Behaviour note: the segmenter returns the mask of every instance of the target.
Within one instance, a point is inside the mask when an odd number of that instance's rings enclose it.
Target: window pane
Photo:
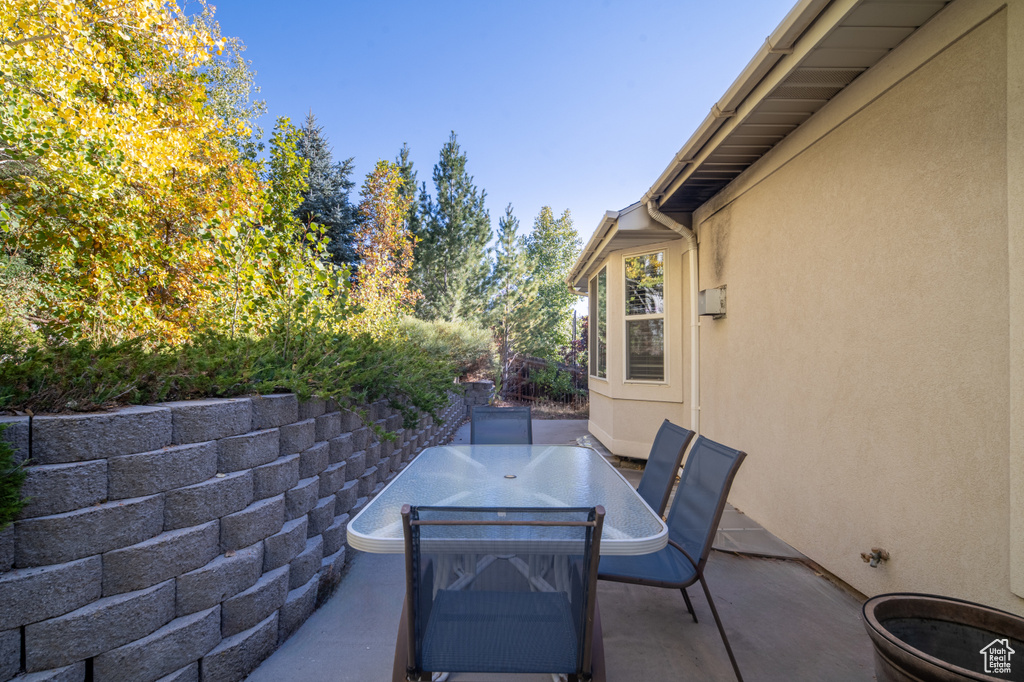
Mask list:
[[[588,327],[588,350],[589,354],[588,363],[591,375],[596,375],[598,366],[597,355],[598,298],[597,293],[597,278],[590,279],[588,297],[589,308]]]
[[[627,321],[627,341],[628,345],[627,364],[627,379],[634,380],[655,380],[660,381],[664,379],[664,319],[651,319],[649,320],[635,320]]]
[[[598,377],[607,377],[607,269],[603,268],[598,276]]]
[[[626,315],[664,314],[664,263],[663,252],[654,254],[625,258],[626,287]]]
[[[607,377],[607,271],[605,267],[590,283],[590,365],[592,374],[599,377]]]

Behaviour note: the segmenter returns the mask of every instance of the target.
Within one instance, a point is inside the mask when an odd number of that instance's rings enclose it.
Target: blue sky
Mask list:
[[[394,159],[403,143],[408,143],[419,179],[433,193],[431,174],[442,145],[454,129],[478,187],[486,190],[493,228],[510,202],[525,233],[544,204],[559,213],[568,208],[585,243],[606,211],[623,208],[641,197],[793,5],[794,0],[632,0],[482,0],[417,2],[370,0],[330,2],[263,0],[212,0],[223,34],[243,39],[269,112],[260,122],[268,135],[277,116],[288,116],[299,126],[312,109],[339,158],[354,157],[357,186],[379,158]]]

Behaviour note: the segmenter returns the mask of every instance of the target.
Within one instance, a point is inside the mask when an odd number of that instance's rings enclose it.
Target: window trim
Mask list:
[[[589,332],[588,349],[589,353],[588,362],[588,377],[604,381],[608,381],[608,285],[608,267],[606,263],[588,282],[589,310],[590,319],[588,321]],[[604,309],[605,331],[604,358],[604,375],[598,374],[600,364],[597,357],[598,351],[599,312],[600,298],[598,294],[599,279],[602,274],[605,279],[605,294]]]
[[[622,309],[623,313],[622,336],[623,384],[657,385],[669,385],[669,352],[668,298],[670,289],[668,271],[668,251],[665,247],[657,249],[641,251],[622,255],[621,263],[622,279]],[[628,314],[628,288],[626,272],[627,259],[660,254],[663,271],[663,280],[662,289],[663,297],[662,312],[632,315]],[[635,379],[629,378],[629,322],[646,320],[657,319],[662,320],[663,345],[662,351],[662,379]]]

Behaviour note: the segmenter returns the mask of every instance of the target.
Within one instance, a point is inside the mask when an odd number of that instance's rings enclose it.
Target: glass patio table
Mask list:
[[[354,549],[374,553],[405,553],[401,511],[403,505],[466,507],[590,507],[603,504],[606,513],[600,545],[600,555],[638,555],[657,551],[667,544],[667,527],[612,465],[593,449],[564,445],[452,445],[427,448],[351,520],[348,526],[348,542]]]

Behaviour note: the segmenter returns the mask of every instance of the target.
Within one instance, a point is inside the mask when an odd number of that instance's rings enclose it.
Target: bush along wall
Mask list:
[[[317,398],[302,403],[293,394],[179,402],[68,416],[0,417],[8,426],[2,437],[14,447],[16,460],[29,459],[22,493],[29,500],[12,525],[0,532],[0,682],[28,673],[27,679],[79,682],[183,680],[239,681],[294,632],[337,585],[346,559],[347,522],[424,447],[447,442],[467,413],[463,396],[452,392],[437,422],[423,414],[414,428],[403,428],[403,417],[384,400],[364,407],[373,423],[395,437],[381,439],[354,413]]]

